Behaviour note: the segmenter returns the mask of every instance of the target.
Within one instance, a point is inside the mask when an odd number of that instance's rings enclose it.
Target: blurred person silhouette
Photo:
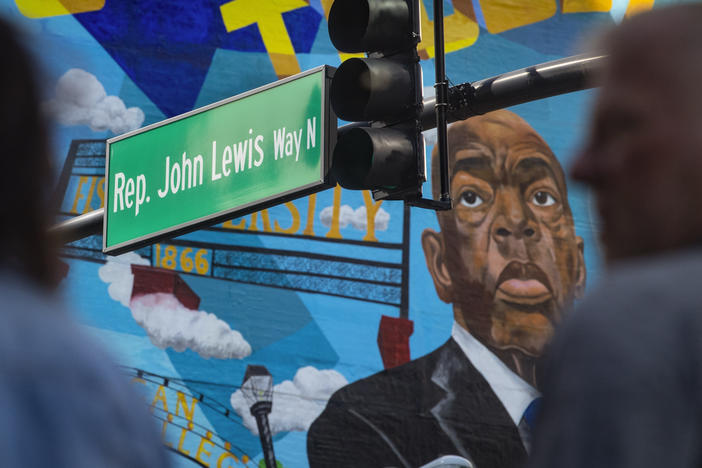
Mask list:
[[[700,289],[702,274],[702,61],[702,4],[688,4],[659,9],[637,15],[604,35],[601,46],[609,56],[594,110],[589,137],[573,168],[572,175],[592,188],[602,223],[601,232],[607,263],[606,274],[558,330],[546,358],[543,403],[537,422],[530,467],[546,468],[611,467],[625,468],[668,467],[702,467],[702,297]]]
[[[0,467],[166,467],[168,460],[154,423],[143,401],[102,351],[83,336],[61,305],[54,292],[58,276],[56,250],[46,230],[52,218],[50,192],[52,178],[47,140],[47,128],[40,111],[36,72],[18,34],[9,23],[0,18],[0,61],[6,65],[0,75],[0,188],[2,222],[0,226],[0,294],[2,323],[0,334]]]

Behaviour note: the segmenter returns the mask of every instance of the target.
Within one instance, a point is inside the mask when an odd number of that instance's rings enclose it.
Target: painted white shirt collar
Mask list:
[[[524,412],[531,402],[536,398],[541,396],[540,392],[507,367],[502,361],[480,342],[456,322],[454,322],[451,335],[476,369],[481,373],[497,396],[516,425],[519,425]]]

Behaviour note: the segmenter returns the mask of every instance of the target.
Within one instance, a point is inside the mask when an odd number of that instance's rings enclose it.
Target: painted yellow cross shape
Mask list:
[[[219,6],[226,30],[230,32],[257,23],[264,44],[278,78],[289,76],[300,72],[300,67],[282,16],[283,13],[308,6],[308,2],[303,0],[234,0]]]

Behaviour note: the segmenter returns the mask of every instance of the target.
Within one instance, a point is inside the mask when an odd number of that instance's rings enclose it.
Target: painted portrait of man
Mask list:
[[[425,229],[421,239],[427,265],[440,300],[452,304],[454,320],[450,339],[436,350],[406,364],[386,370],[346,386],[335,393],[308,432],[308,456],[311,466],[389,466],[418,467],[442,455],[457,454],[470,460],[476,468],[513,467],[525,461],[529,447],[529,425],[525,416],[539,396],[536,363],[563,313],[584,291],[586,275],[582,240],[575,233],[563,170],[549,146],[525,120],[510,111],[501,110],[453,124],[448,131],[449,161],[453,210],[438,213],[439,231]],[[438,160],[435,149],[432,159],[432,189],[438,193]]]

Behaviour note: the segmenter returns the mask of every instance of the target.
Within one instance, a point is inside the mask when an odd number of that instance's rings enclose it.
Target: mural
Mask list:
[[[176,466],[264,466],[258,427],[241,387],[248,364],[266,366],[273,379],[272,411],[268,416],[278,466],[418,466],[446,453],[464,456],[480,468],[517,466],[529,453],[529,421],[539,400],[537,361],[567,307],[598,279],[600,258],[587,195],[563,176],[582,136],[590,92],[581,92],[523,105],[451,125],[449,137],[455,210],[438,214],[392,202],[374,201],[368,191],[347,191],[337,187],[116,257],[102,255],[100,235],[70,243],[61,251],[67,274],[61,286],[80,323],[109,350],[147,402]],[[45,111],[54,119],[53,148],[61,220],[102,207],[105,196],[105,139],[324,64],[336,66],[350,54],[338,54],[329,41],[326,18],[333,0],[0,0],[0,12],[18,25],[41,63]],[[445,0],[448,79],[455,85],[577,53],[591,34],[655,4],[651,0]],[[422,1],[423,40],[420,46],[426,94],[433,93],[433,2]],[[432,166],[426,192],[436,188],[437,169]],[[425,134],[431,150],[432,131]]]
[[[430,354],[351,384],[335,394],[308,433],[308,453],[311,465],[324,466],[358,464],[365,466],[420,466],[444,454],[460,454],[478,466],[518,466],[526,457],[524,438],[518,426],[528,405],[538,396],[535,365],[564,309],[585,289],[585,270],[582,239],[575,235],[562,168],[546,143],[522,118],[504,109],[452,125],[448,135],[454,210],[438,213],[441,233],[429,228],[422,233],[422,247],[439,298],[453,305],[454,321],[450,339]],[[435,150],[432,171],[436,176],[438,164]]]

